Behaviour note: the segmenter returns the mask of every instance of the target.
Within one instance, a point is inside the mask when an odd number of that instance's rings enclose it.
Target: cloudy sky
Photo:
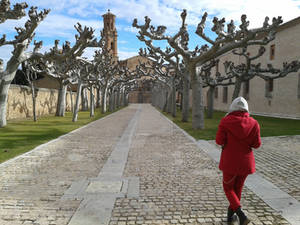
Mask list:
[[[216,16],[220,18],[225,17],[227,21],[234,20],[238,26],[241,14],[247,14],[248,19],[252,27],[257,27],[262,25],[265,16],[273,17],[276,16],[281,16],[285,22],[300,16],[300,0],[200,0],[196,1],[192,0],[132,0],[26,0],[29,6],[36,6],[40,9],[52,9],[49,14],[37,29],[35,39],[44,41],[43,51],[47,51],[53,44],[55,39],[61,40],[61,45],[66,39],[74,44],[74,36],[76,32],[74,26],[78,21],[83,25],[89,26],[95,29],[95,36],[100,37],[100,31],[103,27],[102,15],[110,9],[112,13],[116,15],[116,25],[118,33],[118,51],[120,59],[124,59],[138,54],[138,49],[145,46],[136,38],[137,31],[131,25],[134,18],[137,18],[140,24],[144,22],[144,15],[150,17],[153,25],[166,25],[170,34],[176,32],[181,23],[180,16],[182,9],[187,9],[188,14],[187,20],[190,37],[190,46],[193,47],[201,42],[201,39],[194,34],[197,24],[199,23],[204,12],[208,12],[208,23],[205,31],[209,33],[212,18]],[[8,21],[0,25],[1,36],[5,33],[10,39],[15,35],[14,26],[24,26],[26,18],[16,21]],[[0,53],[0,57],[6,61],[11,55],[12,47],[1,47]],[[93,55],[93,49],[89,49],[85,54],[88,58]],[[11,4],[22,2],[21,0],[11,0]]]

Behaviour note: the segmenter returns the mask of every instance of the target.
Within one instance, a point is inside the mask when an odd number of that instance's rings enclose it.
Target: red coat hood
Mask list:
[[[247,139],[249,136],[255,125],[255,124],[252,119],[253,118],[249,118],[249,112],[235,111],[226,116],[223,121],[222,120],[224,126],[226,126],[226,128],[232,135],[238,139]]]

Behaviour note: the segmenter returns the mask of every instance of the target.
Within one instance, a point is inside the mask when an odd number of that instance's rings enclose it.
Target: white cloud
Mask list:
[[[125,40],[118,40],[118,43],[121,44],[127,44],[129,42]]]
[[[100,29],[102,29],[103,24],[98,20],[84,20],[56,14],[49,14],[45,19],[38,27],[36,31],[36,32],[38,36],[47,37],[61,37],[65,38],[69,40],[74,40],[74,36],[77,32],[73,25],[76,25],[78,21],[82,26],[86,26],[91,27],[96,30],[95,35],[99,37],[100,35]]]
[[[240,1],[234,0],[203,0],[199,1],[189,0],[184,1],[180,0],[112,0],[108,1],[104,0],[54,0],[26,0],[31,5],[36,5],[42,8],[51,8],[54,16],[65,13],[65,17],[74,17],[89,18],[96,15],[100,16],[105,13],[109,8],[117,17],[117,18],[131,23],[134,18],[138,18],[139,23],[144,23],[144,16],[149,16],[152,20],[152,25],[164,25],[168,26],[168,30],[177,30],[181,23],[180,14],[183,8],[187,9],[188,13],[187,22],[190,25],[197,25],[200,21],[202,14],[206,11],[209,13],[210,21],[214,16],[225,17],[227,21],[234,20],[239,22],[241,14],[247,14],[250,21],[251,26],[256,27],[262,24],[265,16],[273,17],[274,16],[282,16],[285,22],[300,15],[300,0],[294,0],[277,1],[271,0],[244,0]],[[61,22],[57,19],[56,23]],[[128,29],[126,31],[134,32]]]

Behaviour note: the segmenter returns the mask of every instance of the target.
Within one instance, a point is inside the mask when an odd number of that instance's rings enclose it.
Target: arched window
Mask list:
[[[111,42],[111,49],[114,50],[114,42]]]

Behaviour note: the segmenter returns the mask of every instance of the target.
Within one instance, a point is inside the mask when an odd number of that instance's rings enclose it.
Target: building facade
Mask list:
[[[275,79],[272,81],[266,81],[258,77],[254,78],[248,82],[243,83],[240,95],[246,98],[249,105],[250,113],[254,114],[288,118],[295,118],[300,119],[300,71],[286,75],[286,77]],[[268,64],[272,64],[274,68],[282,68],[284,62],[291,62],[294,60],[300,60],[300,17],[298,17],[281,25],[277,31],[276,38],[266,46],[266,53],[252,63],[261,63],[261,68],[266,68]],[[214,98],[214,108],[217,110],[227,111],[231,102],[234,88],[233,86],[217,86]],[[233,61],[237,65],[243,62],[243,57],[234,55],[229,53],[220,57],[220,60],[217,68],[221,74],[225,72],[223,63],[226,61]],[[248,49],[248,54],[253,56],[257,54],[258,48],[253,47]],[[204,102],[207,102],[207,87],[204,91]]]

